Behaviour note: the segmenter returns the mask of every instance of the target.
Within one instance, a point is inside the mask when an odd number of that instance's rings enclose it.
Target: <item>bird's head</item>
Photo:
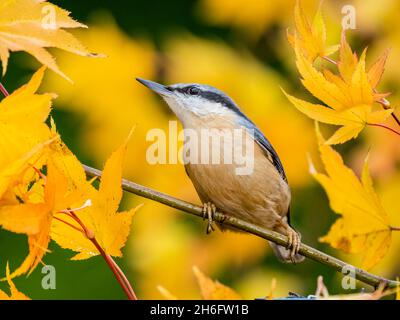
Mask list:
[[[241,115],[240,110],[231,98],[221,91],[211,86],[202,84],[195,84],[183,83],[170,85],[166,86],[152,81],[137,78],[138,81],[161,96],[167,103],[171,109],[183,123],[187,120],[194,117],[212,116],[237,116]]]

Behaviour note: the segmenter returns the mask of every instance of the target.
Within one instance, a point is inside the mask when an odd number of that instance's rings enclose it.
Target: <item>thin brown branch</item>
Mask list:
[[[302,242],[299,253],[315,261],[325,265],[341,273],[345,270],[354,270],[356,278],[360,281],[376,288],[382,283],[389,287],[393,288],[400,284],[398,282],[380,277],[346,263],[340,260],[303,243]],[[122,186],[125,191],[150,199],[182,211],[203,218],[202,207],[193,204],[173,197],[163,193],[125,179],[122,179]],[[255,235],[283,246],[288,246],[288,241],[287,237],[273,231],[262,228],[237,218],[227,216],[217,211],[214,217],[215,221]],[[101,171],[97,169],[84,165],[85,172],[90,177],[97,177],[101,176]]]
[[[115,276],[117,280],[127,296],[129,300],[137,300],[137,298],[130,284],[127,280],[125,281],[126,277],[121,275],[120,270],[119,268],[116,268],[116,264],[112,257],[108,254],[107,255],[95,238],[88,239],[95,245],[97,249],[100,253]]]
[[[110,255],[106,253],[100,245],[95,237],[94,233],[86,227],[86,226],[78,216],[72,210],[68,210],[68,213],[62,211],[59,213],[63,213],[69,216],[73,219],[79,224],[82,229],[76,227],[62,219],[55,217],[58,220],[83,233],[93,244],[99,252],[115,276],[118,282],[122,288],[129,300],[138,300],[133,289],[127,278],[123,272],[116,263]]]
[[[120,275],[130,292],[133,298],[133,300],[138,300],[134,291],[133,290],[129,281],[122,270],[109,254],[110,259],[114,266],[117,271]]]
[[[0,83],[0,90],[5,97],[9,96],[9,94],[5,87],[3,86],[1,82]]]

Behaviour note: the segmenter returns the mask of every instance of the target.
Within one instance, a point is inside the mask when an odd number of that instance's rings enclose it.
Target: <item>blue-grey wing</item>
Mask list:
[[[267,157],[272,163],[284,181],[288,182],[283,166],[279,157],[277,153],[271,144],[263,134],[250,120],[246,119],[247,121],[244,122],[244,126],[254,135],[254,138],[258,144],[262,149]],[[288,224],[291,225],[290,212],[290,206],[286,215]]]
[[[262,149],[267,157],[272,163],[284,181],[288,182],[282,163],[277,153],[271,144],[263,134],[248,118],[244,118],[245,120],[241,124],[245,126],[249,131],[250,133],[254,135],[254,138],[258,144]],[[288,224],[291,225],[290,212],[290,206],[286,215]]]
[[[287,178],[282,164],[278,155],[273,147],[259,129],[256,129],[255,132],[255,137],[254,137],[257,143],[261,146],[263,150],[266,154],[271,160],[273,164],[278,171],[282,178],[287,182]]]
[[[248,129],[251,134],[254,135],[254,138],[258,144],[262,149],[275,167],[283,179],[287,182],[287,178],[281,161],[277,153],[271,144],[259,129],[255,125],[251,120],[244,116],[241,120],[241,125]]]

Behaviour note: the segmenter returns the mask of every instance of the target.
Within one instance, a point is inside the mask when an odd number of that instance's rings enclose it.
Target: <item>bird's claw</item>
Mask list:
[[[208,234],[215,230],[212,224],[213,223],[214,215],[216,212],[216,207],[213,203],[209,202],[203,204],[203,211],[202,209],[203,215],[203,219],[204,221],[207,217],[208,224],[207,222],[207,228],[206,233]]]
[[[288,240],[288,242],[287,249],[290,250],[290,259],[291,259],[294,264],[296,260],[296,255],[297,255],[300,249],[301,241],[301,235],[294,230],[293,229],[289,229],[287,234]]]

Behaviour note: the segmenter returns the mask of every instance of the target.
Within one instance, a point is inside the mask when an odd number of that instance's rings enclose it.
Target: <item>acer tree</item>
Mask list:
[[[2,74],[6,74],[10,52],[25,51],[37,59],[42,65],[27,83],[10,94],[7,90],[7,82],[0,85],[4,97],[0,102],[0,227],[11,232],[26,235],[29,252],[21,265],[11,271],[7,264],[5,279],[10,289],[10,296],[0,290],[0,299],[28,299],[25,295],[17,290],[13,282],[14,277],[31,274],[49,252],[48,247],[51,240],[74,253],[72,260],[84,260],[101,255],[129,299],[137,299],[134,287],[114,259],[123,255],[122,251],[132,230],[132,223],[139,206],[123,211],[119,209],[124,190],[202,218],[202,208],[123,178],[122,169],[129,142],[135,130],[126,133],[127,138],[109,157],[101,171],[83,164],[70,150],[57,131],[55,122],[51,116],[51,107],[57,93],[38,93],[47,67],[69,81],[73,81],[61,71],[47,48],[51,47],[89,58],[105,58],[105,55],[91,53],[67,30],[71,28],[87,28],[87,26],[72,19],[68,12],[46,1],[28,0],[2,1],[0,5],[0,57],[2,64]],[[294,11],[295,30],[286,36],[294,51],[295,63],[304,87],[319,103],[309,102],[283,92],[296,109],[315,121],[315,135],[325,174],[317,171],[310,157],[309,172],[326,192],[331,209],[340,216],[334,223],[327,234],[318,239],[336,249],[352,254],[362,254],[361,269],[355,269],[356,278],[376,288],[374,292],[352,296],[347,298],[376,299],[394,293],[399,283],[368,272],[386,255],[400,226],[394,226],[373,185],[366,156],[360,179],[344,162],[340,153],[332,147],[356,139],[364,129],[385,130],[388,134],[400,136],[399,128],[393,128],[385,123],[391,118],[400,128],[400,123],[389,101],[387,93],[380,93],[377,88],[383,76],[389,51],[384,51],[380,58],[367,69],[367,49],[358,55],[352,50],[343,31],[339,45],[327,45],[327,31],[320,7],[311,23],[297,1]],[[193,270],[203,299],[241,299],[242,295],[231,288],[209,278],[195,266]],[[289,240],[280,234],[260,228],[244,221],[217,213],[215,220],[285,246]],[[343,267],[353,266],[302,243],[299,253],[340,272]],[[326,140],[321,132],[319,123],[338,126],[337,130]],[[322,280],[318,280],[317,290],[319,298],[345,298],[340,296],[329,296]],[[175,295],[160,285],[159,292],[167,299],[176,299]],[[267,299],[273,299],[276,281],[272,281],[270,292],[264,293]],[[330,57],[335,53],[339,54],[337,61]]]

